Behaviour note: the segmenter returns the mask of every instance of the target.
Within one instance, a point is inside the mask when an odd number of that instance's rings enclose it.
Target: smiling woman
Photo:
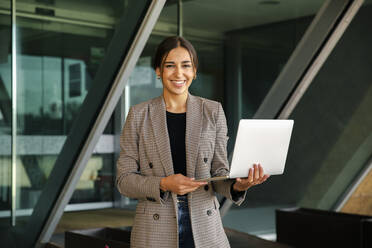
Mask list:
[[[139,200],[131,236],[131,247],[146,247],[150,245],[154,247],[230,247],[222,225],[216,193],[223,195],[239,205],[244,201],[246,190],[252,186],[261,183],[266,180],[268,176],[263,174],[262,167],[255,165],[246,179],[229,180],[210,182],[199,182],[194,179],[228,175],[229,171],[226,146],[227,142],[227,129],[226,120],[221,103],[189,94],[189,88],[196,75],[198,62],[195,50],[188,41],[180,37],[168,37],[159,45],[153,65],[157,75],[161,79],[163,86],[163,94],[158,97],[131,107],[123,131],[120,142],[122,148],[117,165],[117,186],[120,193],[131,198],[135,198]]]

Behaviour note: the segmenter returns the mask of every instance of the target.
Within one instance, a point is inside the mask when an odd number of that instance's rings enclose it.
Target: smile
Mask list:
[[[185,85],[186,81],[187,80],[170,80],[172,83],[179,87]]]

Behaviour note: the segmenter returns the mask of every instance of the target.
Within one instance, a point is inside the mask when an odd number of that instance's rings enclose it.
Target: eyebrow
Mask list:
[[[163,63],[165,64],[176,64],[172,61],[167,61],[165,62]],[[183,61],[180,63],[190,63],[192,62],[188,60],[187,61]]]

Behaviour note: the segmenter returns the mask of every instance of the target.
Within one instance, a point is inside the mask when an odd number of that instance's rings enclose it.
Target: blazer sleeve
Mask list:
[[[227,132],[227,127],[226,118],[222,107],[219,102],[216,120],[216,136],[214,156],[213,155],[211,171],[212,176],[221,176],[229,174],[229,164],[227,158],[227,143],[228,139]],[[214,181],[212,182],[214,190],[218,193],[233,201],[235,204],[239,205],[243,202],[245,198],[246,192],[243,194],[239,194],[239,198],[231,194],[231,187],[235,180],[226,180],[224,181]]]
[[[158,202],[163,204],[168,196],[168,192],[161,194],[160,189],[160,181],[162,177],[150,176],[145,176],[140,174],[139,143],[139,137],[135,112],[135,110],[131,107],[126,120],[120,139],[120,145],[121,149],[119,158],[117,162],[117,173],[116,184],[119,192],[127,197]]]

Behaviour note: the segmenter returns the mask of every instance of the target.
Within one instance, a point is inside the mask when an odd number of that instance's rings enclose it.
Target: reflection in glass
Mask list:
[[[99,154],[91,156],[92,157],[87,164],[85,169],[80,179],[70,200],[70,204],[78,203],[99,202],[109,202],[113,201],[114,179],[113,173],[113,169],[114,163],[112,154]]]
[[[26,223],[27,219],[38,200],[58,156],[71,129],[100,66],[113,35],[117,21],[124,15],[128,13],[126,1],[104,2],[88,2],[63,0],[49,1],[41,1],[36,4],[20,0],[16,2],[17,20],[17,121],[17,208],[19,213],[17,217],[18,225]],[[113,149],[95,155],[91,158],[74,194],[70,202],[74,203],[108,201],[112,201],[113,179],[113,164],[112,157]],[[113,134],[112,120],[105,130],[105,134]],[[111,140],[102,142],[112,148]]]

